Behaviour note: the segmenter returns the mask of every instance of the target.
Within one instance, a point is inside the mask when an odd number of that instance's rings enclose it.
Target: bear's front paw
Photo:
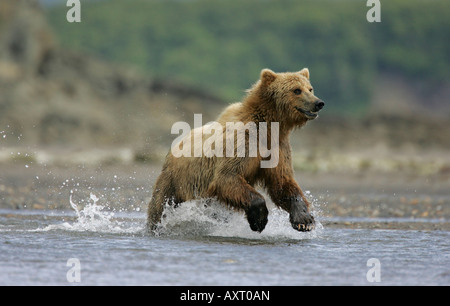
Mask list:
[[[262,232],[264,229],[268,221],[268,210],[266,206],[265,200],[261,199],[254,199],[248,209],[246,211],[247,219],[249,223],[250,227],[253,231]]]
[[[314,229],[315,227],[315,222],[314,217],[310,214],[304,211],[294,210],[294,211],[290,213],[290,221],[293,228],[299,231],[310,231]]]

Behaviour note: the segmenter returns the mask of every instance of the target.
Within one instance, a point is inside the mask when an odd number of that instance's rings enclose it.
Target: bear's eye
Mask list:
[[[313,88],[312,88],[308,90],[311,92],[313,92]]]
[[[296,89],[292,92],[294,92],[294,94],[299,95],[302,93],[301,89]]]

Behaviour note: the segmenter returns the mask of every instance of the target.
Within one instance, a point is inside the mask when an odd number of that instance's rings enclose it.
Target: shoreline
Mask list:
[[[343,218],[340,220],[324,219],[318,218],[318,220],[324,229],[346,229],[357,230],[361,229],[380,230],[403,230],[426,231],[450,231],[450,220],[413,220],[407,219],[401,220],[393,218],[390,220],[387,218],[380,220],[375,219],[355,220]],[[29,209],[27,213],[23,213],[23,210],[4,208],[0,208],[0,218],[28,219],[41,216],[49,212],[48,217],[46,214],[46,219],[60,219],[66,221],[76,222],[76,216],[68,215],[66,211],[59,210],[60,214],[54,214],[55,210]],[[134,217],[138,220],[142,219],[142,222],[145,222],[145,218],[140,218]],[[122,218],[112,218],[112,221],[116,219],[120,220]],[[141,213],[145,216],[145,211]]]
[[[312,210],[325,228],[425,230],[437,230],[450,231],[450,192],[448,188],[450,181],[449,174],[420,176],[402,173],[360,172],[356,173],[328,172],[312,172],[296,170],[296,180],[312,203]],[[100,199],[98,204],[114,211],[126,211],[146,212],[148,203],[152,193],[153,185],[161,170],[162,164],[154,163],[112,164],[105,165],[49,166],[32,163],[15,162],[6,164],[0,162],[0,209],[8,209],[11,213],[15,210],[57,211],[72,210],[70,203],[71,195],[75,204],[82,206],[89,203],[91,193]],[[268,207],[274,207],[266,193],[262,192],[266,199]]]
[[[362,222],[358,221],[322,221],[323,228],[332,229],[357,229],[398,230],[404,230],[427,231],[450,231],[450,222],[446,221],[440,222],[422,222],[412,221],[414,222],[406,221],[399,222],[397,221],[366,221]]]

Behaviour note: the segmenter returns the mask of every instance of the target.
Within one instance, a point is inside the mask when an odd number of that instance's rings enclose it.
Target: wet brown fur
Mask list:
[[[252,203],[256,200],[265,201],[263,197],[254,187],[258,184],[265,188],[274,203],[286,211],[291,211],[292,199],[303,201],[308,211],[310,204],[295,180],[292,166],[291,151],[289,140],[289,134],[296,127],[301,127],[309,120],[313,119],[298,111],[295,106],[313,112],[314,104],[318,99],[313,93],[309,78],[309,70],[305,68],[298,72],[292,73],[275,73],[267,68],[261,71],[260,80],[250,88],[242,102],[232,104],[225,109],[217,120],[224,128],[226,122],[279,122],[279,161],[277,166],[273,168],[260,168],[260,162],[262,158],[258,153],[258,157],[199,157],[174,157],[171,152],[168,153],[161,173],[157,180],[148,209],[148,229],[155,229],[161,218],[165,204],[175,204],[198,198],[214,198],[236,209],[247,211]],[[292,92],[297,88],[303,92],[299,95]],[[270,123],[267,137],[270,140]]]

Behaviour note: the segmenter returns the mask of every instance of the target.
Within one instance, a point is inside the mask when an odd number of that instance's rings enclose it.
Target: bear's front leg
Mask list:
[[[264,197],[260,194],[250,185],[246,181],[242,176],[238,175],[234,176],[221,176],[216,178],[211,184],[208,190],[208,197],[217,197],[222,202],[236,209],[243,210],[245,213],[250,227],[253,231],[262,232],[264,229],[268,221],[268,211]]]
[[[310,205],[297,183],[292,179],[286,179],[283,183],[273,180],[272,181],[268,180],[266,185],[270,196],[273,202],[278,206],[287,211],[290,215],[289,219],[293,228],[299,231],[310,231],[314,229],[315,223],[314,217],[309,212],[309,207]]]
[[[314,217],[308,212],[308,207],[304,202],[302,198],[297,196],[289,199],[286,204],[290,207],[290,212],[289,210],[290,217],[289,217],[291,224],[293,228],[299,231],[310,231],[314,229],[315,223]]]
[[[245,211],[250,227],[253,231],[262,232],[264,229],[268,221],[268,210],[266,206],[266,203],[264,199],[258,197],[252,200],[249,205],[245,210]]]

